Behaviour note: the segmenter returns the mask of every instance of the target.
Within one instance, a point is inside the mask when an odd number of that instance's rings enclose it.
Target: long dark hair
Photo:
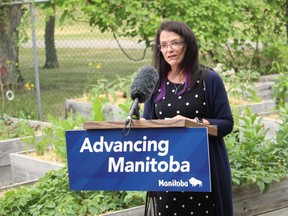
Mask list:
[[[156,96],[156,101],[159,101],[166,93],[165,84],[167,80],[168,73],[171,69],[171,67],[165,60],[162,53],[158,48],[158,46],[160,43],[160,35],[163,30],[167,31],[174,32],[182,37],[183,40],[186,47],[186,50],[182,61],[179,66],[181,71],[184,71],[185,75],[185,82],[183,90],[179,92],[179,96],[180,95],[192,88],[198,80],[202,81],[205,77],[206,73],[206,68],[199,63],[199,50],[197,40],[194,34],[189,26],[182,22],[176,21],[164,21],[160,26],[156,34],[155,40],[154,53],[153,63],[156,69],[159,73],[159,81],[155,88],[156,92],[160,87],[161,89],[160,93]]]

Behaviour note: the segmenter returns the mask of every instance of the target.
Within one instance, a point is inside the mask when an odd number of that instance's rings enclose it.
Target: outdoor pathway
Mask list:
[[[90,49],[96,48],[117,49],[120,47],[115,39],[110,39],[112,40],[55,40],[55,44],[56,48],[92,48]],[[144,49],[145,47],[145,43],[138,43],[137,41],[133,40],[119,40],[119,43],[122,49]],[[44,40],[37,40],[36,44],[37,48],[44,48],[45,46]],[[27,42],[22,44],[21,43],[21,47],[26,48],[31,48],[33,44],[31,40]]]

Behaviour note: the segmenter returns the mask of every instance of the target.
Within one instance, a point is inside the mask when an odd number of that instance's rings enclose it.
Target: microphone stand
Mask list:
[[[126,126],[130,123],[131,123],[133,119],[138,120],[140,119],[140,115],[139,111],[140,109],[138,104],[136,107],[134,107],[132,114],[128,116],[125,122],[125,126]],[[135,116],[134,118],[132,117]]]
[[[135,106],[134,112],[135,120],[140,120],[140,112],[139,111],[140,109],[138,104],[136,108]],[[131,121],[133,119],[132,117]]]
[[[125,122],[125,125],[122,132],[123,136],[127,136],[129,133],[131,128],[132,122],[133,124],[132,120],[134,119],[139,120],[140,118],[140,114],[139,109],[140,111],[138,100],[138,99],[137,97],[131,107],[131,109],[127,118]],[[125,129],[126,129],[128,124],[129,124],[129,128],[127,132],[128,133],[124,133]],[[134,118],[132,117],[135,116]]]

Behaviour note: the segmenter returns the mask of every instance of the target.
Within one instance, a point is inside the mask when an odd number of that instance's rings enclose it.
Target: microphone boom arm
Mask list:
[[[134,114],[136,116],[136,120],[139,120],[140,119],[139,106],[139,100],[137,96],[134,100],[129,112],[128,117],[126,119],[125,126],[127,126],[132,119]]]

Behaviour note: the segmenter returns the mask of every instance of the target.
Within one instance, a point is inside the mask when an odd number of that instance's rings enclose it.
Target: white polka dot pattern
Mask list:
[[[177,92],[181,92],[183,90],[184,84],[175,84],[168,81],[166,84],[166,94],[155,106],[156,116],[161,119],[168,118],[172,118],[177,115],[181,115],[190,118],[201,117],[205,117],[205,94],[203,90],[203,86],[200,82],[190,90],[179,96]]]
[[[200,117],[205,117],[206,111],[205,93],[205,89],[203,83],[198,80],[196,85],[187,91],[180,95],[178,94],[183,90],[184,84],[175,84],[168,81],[166,84],[166,94],[161,100],[156,103],[155,108],[156,117],[160,119],[168,118],[172,118],[177,115],[181,115],[189,118]],[[183,192],[167,192],[156,192],[158,197],[157,204],[159,208],[157,215],[162,216],[185,216],[192,215],[201,216],[205,215],[210,216],[215,216],[215,205],[213,199],[212,193],[205,193]]]

